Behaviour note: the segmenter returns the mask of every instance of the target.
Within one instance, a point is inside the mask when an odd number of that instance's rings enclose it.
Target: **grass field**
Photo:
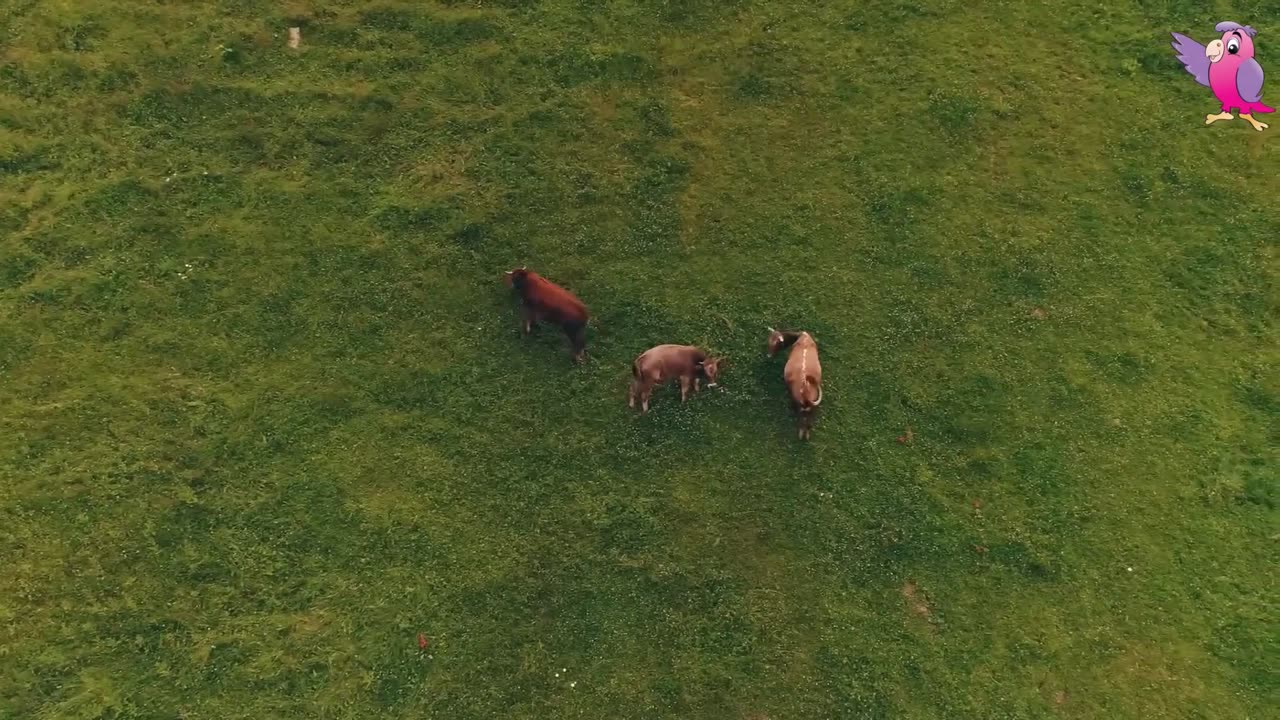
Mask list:
[[[1172,57],[1169,30],[1207,41],[1221,19],[1254,25],[1272,106],[1280,95],[1280,18],[1270,2],[1064,2],[648,0],[340,1],[0,0],[0,718],[906,718],[1264,719],[1280,707],[1280,393],[1275,240],[1280,237],[1280,118],[1258,133],[1239,120],[1203,126],[1217,106]],[[631,359],[659,342],[700,343],[730,357],[721,392],[704,392],[682,407],[669,386],[643,418],[624,405]],[[585,366],[572,367],[563,337],[548,327],[524,341],[502,272],[523,263],[574,290],[594,311]],[[811,443],[798,442],[781,383],[781,361],[764,357],[765,327],[809,329],[821,345],[826,397]],[[289,26],[303,28],[300,49],[285,46]]]

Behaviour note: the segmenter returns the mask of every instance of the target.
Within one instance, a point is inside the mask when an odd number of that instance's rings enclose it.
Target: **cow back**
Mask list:
[[[569,291],[534,273],[529,272],[521,292],[524,301],[540,312],[549,320],[562,324],[583,324],[587,321],[589,314],[585,305]]]
[[[813,403],[816,396],[816,389],[821,383],[821,367],[816,343],[810,338],[805,337],[794,344],[784,368],[784,379],[793,398],[799,404]]]
[[[707,359],[706,352],[694,346],[665,344],[653,347],[641,354],[636,361],[636,366],[641,372],[652,373],[661,378],[668,378],[682,376],[695,376],[696,366]]]

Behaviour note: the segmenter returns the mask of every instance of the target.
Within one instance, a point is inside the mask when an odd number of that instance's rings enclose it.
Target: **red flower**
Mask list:
[[[425,650],[428,646],[428,641],[425,635],[421,633],[419,633],[417,638],[419,650]]]

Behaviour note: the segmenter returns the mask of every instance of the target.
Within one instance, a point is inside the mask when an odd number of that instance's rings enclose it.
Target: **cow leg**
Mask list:
[[[533,324],[536,319],[536,313],[532,308],[527,305],[521,305],[522,336],[527,336],[531,331]]]
[[[681,401],[685,402],[689,393],[690,383],[689,377],[681,376],[679,380],[681,395]]]
[[[629,385],[628,406],[634,409],[637,398],[643,387],[644,380],[638,360],[632,364],[633,379]]]
[[[573,361],[580,364],[584,359],[586,330],[585,325],[580,325],[565,329],[569,337],[573,352]]]
[[[643,413],[647,413],[650,408],[651,397],[655,388],[661,384],[654,377],[648,376],[642,376],[639,381],[639,396],[641,400],[641,408]]]
[[[792,396],[790,399],[790,405],[796,424],[799,439],[804,439],[804,417],[803,406]]]
[[[812,408],[802,412],[800,419],[800,438],[808,440],[811,436],[814,418]]]
[[[629,396],[629,407],[635,408],[637,400],[647,401],[649,389],[649,385],[643,378],[637,377],[631,384]]]
[[[695,393],[700,392],[700,378],[694,378],[693,385],[693,389]]]

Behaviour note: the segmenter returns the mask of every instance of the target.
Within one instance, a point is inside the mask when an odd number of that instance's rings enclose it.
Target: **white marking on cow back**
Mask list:
[[[802,332],[799,339],[796,342],[800,344],[801,356],[801,383],[808,386],[811,382],[807,372],[807,353],[812,340],[811,336],[806,332]],[[818,398],[813,404],[814,407],[821,403],[822,395],[822,391],[820,386],[818,386]]]
[[[804,341],[812,339],[807,332],[802,332],[797,340],[797,344],[801,350],[801,369],[802,377],[807,376],[807,352],[810,344]]]

